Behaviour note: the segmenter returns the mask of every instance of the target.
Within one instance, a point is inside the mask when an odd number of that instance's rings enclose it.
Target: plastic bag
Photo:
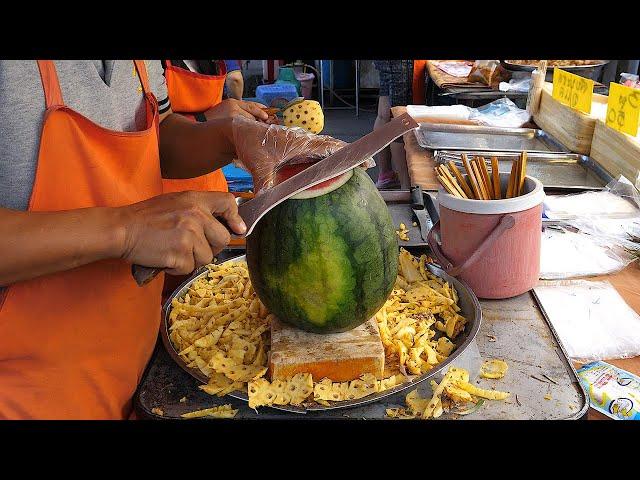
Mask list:
[[[583,366],[577,371],[578,377],[585,390],[589,393],[591,407],[609,417],[618,420],[640,420],[640,377],[605,362],[597,361]]]
[[[540,278],[566,278],[613,273],[622,269],[637,259],[640,253],[640,196],[634,186],[621,175],[617,180],[611,181],[603,190],[570,195],[554,196],[547,196],[544,201],[544,216],[559,222],[560,226],[551,227],[561,231],[554,231],[547,228],[542,237]]]
[[[424,118],[427,118],[431,121],[449,121],[468,120],[474,109],[463,105],[432,106],[420,105],[407,105],[407,113],[417,121],[419,121]]]
[[[232,127],[237,157],[233,164],[250,172],[252,176],[256,195],[274,186],[284,179],[278,175],[285,167],[297,164],[312,164],[334,153],[344,146],[346,142],[324,135],[316,135],[300,128],[290,128],[274,124],[270,125],[238,116],[233,119]],[[376,165],[373,159],[369,158],[362,164],[366,169]]]
[[[544,214],[547,218],[559,220],[564,224],[596,238],[606,245],[615,245],[630,250],[637,250],[640,246],[636,240],[640,240],[640,215],[640,195],[635,187],[624,177],[620,176],[617,180],[612,181],[601,191],[587,192],[573,195],[555,196],[546,196],[544,203]]]
[[[620,79],[619,83],[625,86],[633,88],[640,89],[640,76],[635,74],[625,73],[621,73]]]
[[[500,98],[481,107],[472,109],[469,120],[473,120],[485,125],[500,127],[506,127],[517,128],[529,121],[531,115],[527,111],[519,108],[509,98]]]
[[[499,90],[501,91],[528,92],[530,88],[531,84],[531,76],[528,76],[524,78],[513,78],[508,82],[500,82],[499,86]]]
[[[621,270],[637,259],[621,242],[611,242],[606,238],[568,230],[558,227],[548,228],[542,233],[540,259],[540,269],[539,278],[545,280],[566,279],[610,274]]]
[[[630,358],[640,354],[640,317],[624,300],[609,282],[596,282],[580,280],[552,282],[534,287],[534,291],[567,352],[572,359],[582,362],[618,358]]]
[[[503,68],[498,60],[476,60],[468,76],[468,81],[471,82],[483,83],[489,86],[497,86],[502,81],[509,79],[510,75],[508,71]]]

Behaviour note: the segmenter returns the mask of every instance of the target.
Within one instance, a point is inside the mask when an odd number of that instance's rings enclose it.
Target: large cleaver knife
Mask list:
[[[299,192],[342,174],[361,164],[368,158],[378,153],[400,136],[409,131],[420,126],[406,113],[389,122],[381,128],[364,136],[358,140],[345,146],[336,152],[270,189],[263,192],[254,198],[239,205],[238,210],[247,227],[246,236],[250,235],[258,221],[271,209]],[[132,265],[132,275],[139,286],[146,284],[159,273],[162,269]]]

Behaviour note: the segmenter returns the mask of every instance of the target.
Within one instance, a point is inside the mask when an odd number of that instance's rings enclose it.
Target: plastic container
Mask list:
[[[298,96],[302,95],[301,94],[301,83],[298,79],[292,67],[280,67],[277,81],[274,83],[280,84],[288,83],[293,84],[296,88]]]
[[[434,254],[446,272],[465,281],[479,298],[498,299],[514,297],[531,289],[537,284],[539,275],[543,201],[545,196],[542,183],[533,177],[526,176],[524,188],[525,194],[514,198],[499,200],[479,200],[459,198],[449,194],[441,188],[438,193],[440,220],[429,233],[429,244]],[[506,190],[509,174],[501,173],[502,192]],[[441,244],[437,242],[440,235]]]
[[[313,73],[295,72],[296,79],[301,83],[301,95],[306,99],[311,99],[312,95],[312,87],[313,81],[315,77]]]
[[[253,190],[253,180],[251,174],[247,171],[232,164],[227,164],[222,170],[228,184],[228,188],[230,192],[248,192]]]
[[[271,102],[276,99],[283,98],[288,102],[299,96],[296,87],[290,83],[280,83],[282,84],[260,85],[256,88],[256,95],[258,102],[271,107]]]

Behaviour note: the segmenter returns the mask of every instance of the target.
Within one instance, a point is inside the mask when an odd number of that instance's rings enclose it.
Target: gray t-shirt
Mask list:
[[[44,93],[36,60],[0,60],[0,207],[26,211],[33,186],[45,106]],[[55,64],[65,104],[105,128],[121,131],[134,131],[143,129],[145,125],[145,109],[141,85],[132,60],[56,60]],[[150,87],[159,101],[160,112],[168,110],[169,104],[162,66],[159,60],[146,61]]]

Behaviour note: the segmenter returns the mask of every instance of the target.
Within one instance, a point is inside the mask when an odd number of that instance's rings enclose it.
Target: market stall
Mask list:
[[[618,131],[606,124],[608,97],[594,93],[590,110],[586,114],[554,100],[552,83],[545,83],[542,88],[541,102],[533,117],[533,127],[542,128],[561,139],[565,145],[570,145],[572,152],[567,157],[575,157],[576,162],[569,162],[557,153],[546,155],[553,158],[553,168],[540,168],[534,175],[538,178],[549,177],[543,182],[550,193],[568,193],[600,189],[611,180],[621,174],[628,176],[632,182],[636,180],[638,170],[636,157],[639,143],[636,137]],[[456,158],[452,151],[447,154],[420,146],[420,136],[410,132],[403,136],[407,166],[412,182],[426,189],[438,189],[439,183],[435,167]],[[640,271],[634,262],[623,268],[607,275],[589,276],[586,280],[590,282],[609,282],[626,302],[636,313],[640,312]],[[607,358],[608,362],[636,375],[640,374],[640,356],[629,358]],[[592,419],[603,419],[607,417],[591,408],[588,417]],[[406,107],[397,107],[391,110],[394,117],[407,111]],[[579,368],[584,362],[572,361],[574,367]],[[537,298],[533,292],[523,294],[529,298]],[[499,157],[504,152],[494,152],[490,155]],[[599,339],[593,338],[590,342],[597,343]],[[600,134],[594,139],[596,129]],[[610,147],[614,141],[617,148]],[[587,172],[579,173],[578,169]],[[573,168],[576,172],[570,173]]]
[[[472,105],[485,103],[492,100],[505,97],[510,99],[517,103],[525,102],[528,94],[528,73],[533,70],[534,66],[506,61],[496,62],[497,75],[485,83],[480,76],[470,75],[474,67],[474,60],[427,60],[426,67],[427,103],[431,105],[448,104],[452,102]],[[574,72],[596,80],[595,89],[596,93],[606,92],[606,86],[598,82],[602,74],[606,61],[594,61],[589,65],[574,67]]]
[[[499,101],[487,108],[447,111],[422,106],[394,107],[393,122],[319,162],[278,165],[275,183],[264,183],[265,192],[240,204],[240,212],[249,226],[246,249],[227,250],[215,264],[200,268],[166,299],[163,309],[161,339],[134,401],[139,415],[147,418],[330,419],[571,419],[606,418],[590,407],[606,376],[631,392],[640,369],[640,275],[635,262],[639,251],[629,229],[640,216],[640,196],[634,186],[639,170],[632,154],[636,139],[617,136],[589,105],[585,119],[589,149],[578,153],[560,140],[566,128],[558,113],[559,93],[543,83],[534,95],[533,119],[512,103]],[[412,189],[378,193],[358,165],[402,134]],[[633,399],[600,397],[609,416],[621,418],[634,414]],[[610,373],[606,366],[586,363],[614,358],[609,362],[629,372]],[[597,145],[618,142],[614,158]],[[547,129],[539,128],[538,119],[547,119]],[[577,102],[567,95],[572,110]],[[272,179],[273,171],[259,174]]]

